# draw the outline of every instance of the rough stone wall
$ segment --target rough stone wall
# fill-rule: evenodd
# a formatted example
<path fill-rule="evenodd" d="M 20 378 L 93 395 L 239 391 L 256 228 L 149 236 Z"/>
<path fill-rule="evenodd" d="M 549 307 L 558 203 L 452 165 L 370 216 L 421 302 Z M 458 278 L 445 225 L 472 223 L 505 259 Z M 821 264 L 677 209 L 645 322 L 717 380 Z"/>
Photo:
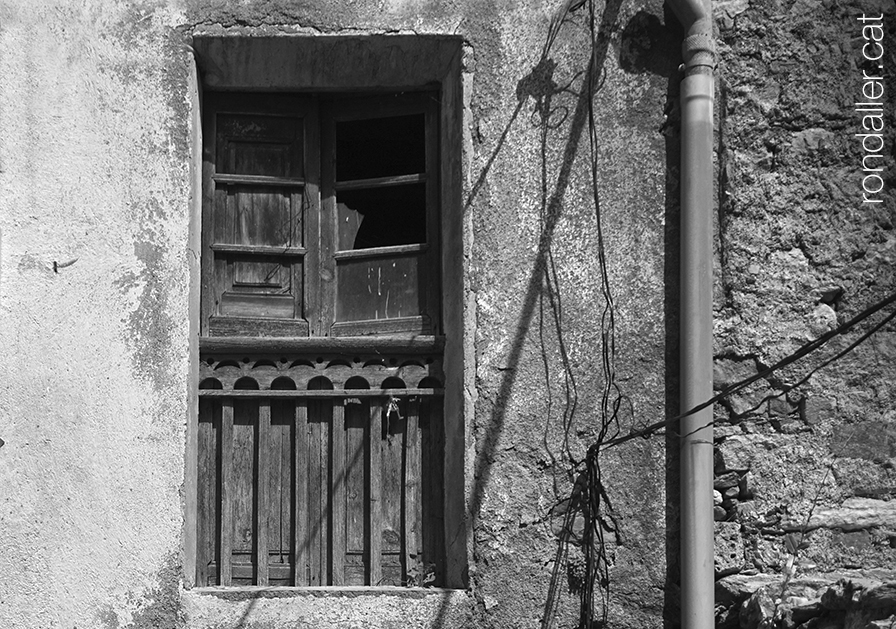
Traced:
<path fill-rule="evenodd" d="M 873 167 L 882 166 L 885 188 L 877 204 L 863 203 L 862 173 L 862 117 L 854 103 L 864 101 L 862 75 L 891 75 L 896 56 L 892 2 L 750 1 L 717 4 L 720 52 L 718 92 L 718 238 L 716 285 L 715 385 L 717 390 L 755 374 L 794 352 L 803 344 L 834 329 L 894 291 L 894 183 L 892 81 L 884 81 L 884 157 L 868 162 Z M 802 386 L 788 390 L 812 370 L 871 328 L 868 322 L 784 371 L 764 378 L 717 407 L 716 505 L 718 574 L 757 574 L 756 588 L 766 575 L 802 577 L 808 574 L 819 584 L 836 581 L 842 570 L 891 568 L 896 560 L 896 541 L 890 521 L 896 484 L 894 464 L 894 334 L 892 326 L 883 328 L 845 357 L 818 371 Z M 884 57 L 878 62 L 863 61 L 862 14 L 885 17 Z M 736 627 L 736 602 L 726 600 L 724 616 Z M 798 529 L 807 522 L 813 530 L 802 535 Z"/>

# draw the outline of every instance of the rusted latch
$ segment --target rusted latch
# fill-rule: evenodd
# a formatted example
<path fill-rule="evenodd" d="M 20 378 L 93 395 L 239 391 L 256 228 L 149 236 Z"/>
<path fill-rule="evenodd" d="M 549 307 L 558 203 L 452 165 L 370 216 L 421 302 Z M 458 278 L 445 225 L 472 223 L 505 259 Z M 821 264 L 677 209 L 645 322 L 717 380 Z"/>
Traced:
<path fill-rule="evenodd" d="M 399 406 L 399 400 L 395 396 L 389 395 L 385 407 L 385 431 L 388 439 L 391 439 L 392 435 L 391 426 L 391 419 L 394 414 L 399 421 L 403 419 L 400 413 Z"/>

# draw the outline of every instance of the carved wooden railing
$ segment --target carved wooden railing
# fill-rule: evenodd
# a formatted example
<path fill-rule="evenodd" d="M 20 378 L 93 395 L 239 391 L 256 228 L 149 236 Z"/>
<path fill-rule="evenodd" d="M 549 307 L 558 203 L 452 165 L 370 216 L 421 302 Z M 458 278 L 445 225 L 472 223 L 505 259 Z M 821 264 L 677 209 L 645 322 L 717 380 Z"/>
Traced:
<path fill-rule="evenodd" d="M 437 585 L 443 567 L 442 469 L 443 448 L 441 347 L 435 339 L 401 341 L 348 339 L 331 342 L 280 342 L 269 340 L 202 339 L 198 439 L 198 583 L 204 585 Z"/>

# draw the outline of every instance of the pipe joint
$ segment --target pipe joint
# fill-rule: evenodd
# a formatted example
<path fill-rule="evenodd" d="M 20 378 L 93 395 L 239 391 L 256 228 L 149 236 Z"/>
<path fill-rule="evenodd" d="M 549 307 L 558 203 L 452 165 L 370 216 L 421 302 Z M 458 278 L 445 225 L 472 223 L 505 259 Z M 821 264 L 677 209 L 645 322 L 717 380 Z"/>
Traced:
<path fill-rule="evenodd" d="M 699 32 L 690 35 L 683 40 L 682 49 L 685 71 L 686 74 L 702 73 L 711 73 L 716 66 L 714 40 L 711 33 Z"/>

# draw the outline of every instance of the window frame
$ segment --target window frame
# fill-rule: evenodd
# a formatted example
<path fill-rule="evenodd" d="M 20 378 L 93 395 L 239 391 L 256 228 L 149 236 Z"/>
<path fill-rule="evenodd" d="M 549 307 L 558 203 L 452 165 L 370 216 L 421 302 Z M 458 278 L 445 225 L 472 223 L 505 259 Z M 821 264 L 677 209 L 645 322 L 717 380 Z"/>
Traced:
<path fill-rule="evenodd" d="M 430 90 L 382 94 L 361 92 L 339 95 L 207 92 L 203 120 L 204 136 L 202 260 L 201 336 L 300 336 L 337 337 L 387 334 L 408 336 L 440 334 L 441 249 L 440 226 L 439 127 L 438 94 Z M 280 252 L 271 251 L 271 257 L 296 259 L 290 271 L 294 301 L 293 318 L 228 315 L 217 313 L 217 299 L 224 299 L 228 278 L 223 275 L 224 263 L 217 260 L 238 254 L 241 248 L 215 242 L 216 218 L 231 186 L 248 184 L 276 188 L 293 187 L 300 189 L 291 196 L 301 198 L 298 211 L 302 212 L 302 244 Z M 425 187 L 426 243 L 354 250 L 339 249 L 338 206 L 339 190 L 369 190 L 421 182 Z M 424 115 L 425 164 L 423 173 L 344 181 L 337 180 L 336 125 L 344 121 L 371 120 L 414 114 Z M 218 116 L 237 115 L 279 117 L 301 121 L 304 173 L 296 179 L 245 176 L 217 172 L 220 159 Z M 356 260 L 387 259 L 417 255 L 418 295 L 421 302 L 421 314 L 378 319 L 338 320 L 340 294 L 339 268 Z M 250 256 L 250 247 L 243 247 Z"/>
<path fill-rule="evenodd" d="M 190 217 L 190 295 L 185 295 L 191 314 L 188 397 L 190 401 L 185 440 L 184 584 L 188 590 L 196 588 L 196 535 L 198 378 L 201 348 L 211 345 L 240 353 L 246 348 L 238 337 L 201 337 L 203 307 L 199 303 L 203 276 L 200 267 L 202 202 L 208 189 L 203 187 L 203 145 L 204 97 L 211 91 L 243 92 L 337 93 L 364 91 L 436 89 L 439 93 L 439 151 L 441 247 L 441 329 L 445 377 L 444 418 L 445 425 L 444 546 L 446 557 L 445 588 L 467 588 L 469 581 L 471 523 L 465 507 L 474 485 L 468 469 L 471 463 L 467 449 L 473 438 L 467 417 L 473 417 L 475 397 L 475 305 L 466 274 L 472 229 L 465 199 L 475 188 L 470 169 L 473 157 L 469 100 L 473 91 L 473 54 L 460 35 L 432 34 L 353 33 L 348 35 L 299 34 L 256 29 L 193 26 L 191 43 L 195 64 L 188 68 L 187 96 L 190 112 L 185 131 L 191 136 L 190 176 L 192 193 Z M 432 343 L 433 337 L 399 339 L 380 337 L 381 350 Z M 320 341 L 353 343 L 351 339 L 323 339 L 319 337 L 290 340 L 305 351 L 326 351 Z M 279 348 L 282 339 L 267 339 Z"/>
<path fill-rule="evenodd" d="M 340 261 L 376 255 L 373 249 L 361 249 L 357 253 L 340 250 L 338 244 L 338 189 L 357 189 L 358 180 L 345 182 L 338 180 L 335 168 L 338 164 L 336 152 L 335 125 L 342 121 L 370 120 L 392 116 L 415 114 L 424 114 L 425 156 L 425 169 L 423 182 L 426 187 L 426 242 L 422 251 L 420 270 L 428 275 L 422 315 L 381 320 L 338 321 L 336 315 L 339 286 L 336 280 L 331 292 L 322 291 L 322 336 L 362 336 L 372 334 L 432 334 L 442 331 L 439 324 L 441 275 L 440 258 L 439 187 L 438 156 L 438 95 L 433 92 L 405 92 L 388 97 L 360 94 L 348 98 L 330 99 L 321 104 L 321 152 L 322 158 L 321 181 L 321 216 L 331 223 L 321 230 L 321 276 L 337 278 Z"/>

